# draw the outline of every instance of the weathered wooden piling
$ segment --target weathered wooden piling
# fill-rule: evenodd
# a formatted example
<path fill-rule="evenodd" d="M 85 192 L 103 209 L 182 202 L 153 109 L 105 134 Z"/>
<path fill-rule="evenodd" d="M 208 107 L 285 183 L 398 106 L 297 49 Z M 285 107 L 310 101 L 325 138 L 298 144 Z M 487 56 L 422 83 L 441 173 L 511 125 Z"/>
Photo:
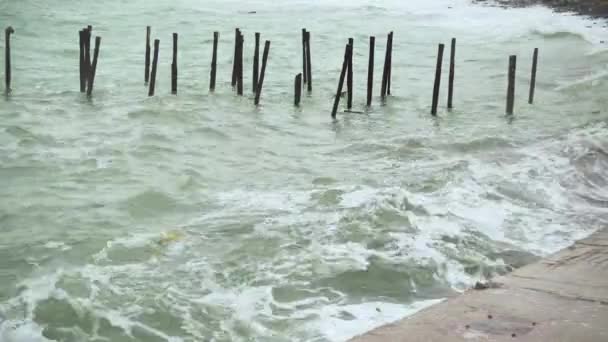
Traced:
<path fill-rule="evenodd" d="M 88 87 L 89 78 L 91 65 L 90 46 L 90 41 L 92 33 L 90 29 L 88 27 L 84 29 L 84 73 L 85 83 L 88 85 L 84 88 Z"/>
<path fill-rule="evenodd" d="M 235 43 L 234 49 L 233 64 L 231 80 L 231 86 L 234 88 L 236 86 L 237 80 L 237 65 L 238 51 L 238 47 L 240 35 L 240 29 L 236 27 L 235 32 Z"/>
<path fill-rule="evenodd" d="M 535 48 L 533 54 L 533 60 L 531 73 L 531 77 L 529 93 L 529 99 L 528 103 L 533 105 L 535 89 L 536 77 L 537 66 L 538 54 L 538 48 Z"/>
<path fill-rule="evenodd" d="M 214 91 L 215 89 L 216 80 L 217 60 L 217 51 L 219 36 L 219 32 L 215 31 L 213 35 L 214 36 L 213 41 L 212 60 L 211 64 L 210 79 L 210 83 L 209 87 L 210 91 Z"/>
<path fill-rule="evenodd" d="M 85 31 L 80 29 L 79 34 L 79 61 L 80 83 L 80 92 L 84 93 L 86 90 L 86 86 L 85 65 L 84 49 Z"/>
<path fill-rule="evenodd" d="M 307 56 L 306 45 L 306 32 L 307 32 L 305 28 L 302 28 L 302 57 L 303 73 L 302 71 L 303 77 L 303 83 L 306 84 L 307 82 L 307 75 L 308 77 L 307 70 L 307 59 L 306 54 Z"/>
<path fill-rule="evenodd" d="M 367 91 L 367 106 L 370 107 L 372 102 L 373 86 L 374 60 L 375 44 L 375 37 L 370 35 L 369 40 L 369 61 L 368 68 Z"/>
<path fill-rule="evenodd" d="M 444 44 L 439 44 L 438 48 L 437 61 L 435 79 L 434 83 L 432 103 L 431 114 L 436 117 L 437 111 L 438 101 L 439 95 L 441 75 L 442 63 L 444 47 Z"/>
<path fill-rule="evenodd" d="M 343 63 L 341 71 L 337 90 L 336 95 L 334 99 L 334 102 L 331 115 L 335 120 L 337 112 L 344 82 L 345 77 L 348 66 L 348 61 L 350 57 L 351 51 L 351 47 L 348 43 L 345 48 L 345 51 Z"/>
<path fill-rule="evenodd" d="M 384 100 L 387 94 L 387 89 L 389 74 L 388 76 L 389 71 L 390 41 L 391 36 L 389 32 L 387 38 L 387 42 L 385 52 L 385 58 L 384 62 L 382 78 L 381 85 L 381 96 L 382 100 Z"/>
<path fill-rule="evenodd" d="M 354 39 L 349 37 L 348 42 L 349 46 L 350 44 L 350 50 L 351 52 L 349 56 L 347 68 L 348 68 L 347 73 L 347 109 L 351 110 L 352 106 L 353 94 L 353 65 L 354 43 Z"/>
<path fill-rule="evenodd" d="M 391 95 L 391 90 L 392 70 L 392 61 L 393 41 L 393 34 L 392 30 L 389 34 L 388 45 L 388 65 L 387 78 L 386 95 Z"/>
<path fill-rule="evenodd" d="M 507 95 L 506 112 L 507 115 L 513 115 L 514 102 L 515 86 L 516 62 L 516 56 L 512 54 L 509 58 L 508 79 Z"/>
<path fill-rule="evenodd" d="M 254 100 L 255 105 L 258 105 L 262 91 L 265 74 L 269 52 L 270 46 L 270 41 L 266 40 L 263 53 L 262 64 L 259 80 L 256 93 L 255 96 L 255 102 Z"/>
<path fill-rule="evenodd" d="M 178 39 L 178 35 L 177 33 L 173 33 L 173 52 L 172 56 L 171 73 L 171 93 L 173 94 L 177 94 L 177 84 L 178 72 L 177 61 Z"/>
<path fill-rule="evenodd" d="M 155 38 L 154 45 L 154 53 L 152 63 L 151 75 L 150 76 L 149 91 L 148 96 L 153 96 L 155 91 L 155 85 L 157 69 L 158 60 L 159 52 L 159 40 Z"/>
<path fill-rule="evenodd" d="M 149 80 L 150 66 L 150 60 L 151 48 L 150 43 L 151 27 L 147 25 L 146 29 L 146 33 L 145 54 L 145 84 L 148 84 Z"/>
<path fill-rule="evenodd" d="M 95 39 L 95 44 L 92 64 L 90 70 L 88 85 L 87 90 L 87 96 L 91 96 L 92 94 L 93 89 L 97 66 L 100 47 L 101 37 L 97 36 Z"/>
<path fill-rule="evenodd" d="M 256 31 L 255 36 L 255 43 L 253 61 L 253 73 L 252 90 L 254 94 L 255 94 L 257 90 L 257 86 L 259 79 L 259 53 L 260 33 Z"/>
<path fill-rule="evenodd" d="M 11 81 L 12 77 L 11 70 L 11 52 L 10 39 L 10 35 L 14 33 L 12 26 L 8 26 L 5 30 L 5 92 L 8 94 L 11 90 Z"/>
<path fill-rule="evenodd" d="M 312 72 L 311 59 L 310 38 L 310 31 L 306 31 L 306 61 L 307 83 L 307 91 L 310 92 L 312 91 Z"/>
<path fill-rule="evenodd" d="M 302 86 L 302 73 L 300 73 L 296 75 L 294 82 L 294 105 L 299 107 L 300 103 Z"/>
<path fill-rule="evenodd" d="M 237 65 L 237 94 L 239 95 L 243 95 L 243 55 L 244 37 L 241 33 L 239 36 L 238 42 Z"/>
<path fill-rule="evenodd" d="M 447 108 L 452 110 L 453 106 L 453 89 L 454 85 L 455 67 L 455 59 L 456 39 L 452 37 L 451 43 L 450 58 L 450 62 L 448 92 L 448 99 Z"/>

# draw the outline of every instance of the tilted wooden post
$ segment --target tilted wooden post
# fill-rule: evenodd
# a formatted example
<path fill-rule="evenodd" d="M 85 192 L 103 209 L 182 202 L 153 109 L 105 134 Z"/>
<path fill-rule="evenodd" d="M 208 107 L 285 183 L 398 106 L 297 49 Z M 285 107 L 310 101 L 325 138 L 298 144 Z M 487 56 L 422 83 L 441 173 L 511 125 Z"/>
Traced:
<path fill-rule="evenodd" d="M 435 79 L 434 83 L 432 103 L 431 114 L 436 117 L 437 111 L 438 101 L 440 88 L 441 72 L 444 47 L 444 44 L 439 44 L 438 49 L 437 61 Z"/>
<path fill-rule="evenodd" d="M 213 35 L 214 36 L 213 41 L 213 45 L 212 58 L 210 76 L 210 83 L 209 87 L 210 91 L 214 91 L 215 89 L 216 80 L 217 58 L 217 51 L 219 36 L 219 32 L 215 31 Z"/>
<path fill-rule="evenodd" d="M 266 40 L 268 41 L 265 41 L 265 45 L 263 53 L 262 64 L 260 75 L 259 83 L 257 87 L 257 91 L 255 97 L 255 102 L 254 100 L 255 105 L 258 105 L 262 91 L 265 74 L 269 52 L 270 46 L 270 41 Z"/>
<path fill-rule="evenodd" d="M 536 77 L 537 66 L 538 54 L 538 48 L 535 48 L 534 51 L 533 56 L 533 60 L 531 73 L 531 77 L 529 93 L 529 104 L 533 104 L 534 98 L 535 89 Z"/>
<path fill-rule="evenodd" d="M 95 40 L 95 43 L 93 61 L 90 70 L 87 92 L 87 96 L 91 96 L 92 94 L 96 72 L 100 47 L 101 37 L 97 36 Z"/>
<path fill-rule="evenodd" d="M 154 52 L 152 64 L 152 68 L 150 78 L 149 89 L 148 96 L 153 96 L 155 91 L 155 85 L 157 69 L 158 60 L 159 52 L 159 40 L 155 38 L 154 45 Z"/>
<path fill-rule="evenodd" d="M 341 71 L 337 90 L 331 114 L 331 118 L 335 119 L 337 112 L 341 95 L 345 77 L 348 66 L 348 61 L 350 57 L 351 49 L 350 45 L 348 43 L 345 48 L 345 51 L 343 63 Z"/>
<path fill-rule="evenodd" d="M 389 74 L 389 69 L 390 47 L 390 32 L 387 37 L 387 41 L 385 53 L 385 57 L 382 77 L 381 86 L 381 96 L 382 100 L 384 100 L 387 94 L 387 89 Z"/>
<path fill-rule="evenodd" d="M 387 78 L 386 95 L 391 95 L 391 90 L 392 70 L 392 63 L 393 41 L 393 37 L 394 35 L 392 31 L 389 33 L 388 54 L 388 65 Z"/>

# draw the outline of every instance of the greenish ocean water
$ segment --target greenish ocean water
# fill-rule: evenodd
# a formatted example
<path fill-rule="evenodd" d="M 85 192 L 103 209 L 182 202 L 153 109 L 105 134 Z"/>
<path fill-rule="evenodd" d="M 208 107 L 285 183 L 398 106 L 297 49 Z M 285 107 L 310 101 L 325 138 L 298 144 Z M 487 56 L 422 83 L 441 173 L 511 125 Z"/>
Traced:
<path fill-rule="evenodd" d="M 342 341 L 381 324 L 397 320 L 486 278 L 557 250 L 605 225 L 608 215 L 608 121 L 608 57 L 605 22 L 552 12 L 546 8 L 506 9 L 472 5 L 465 0 L 405 1 L 382 0 L 246 1 L 143 0 L 69 1 L 0 0 L 0 27 L 12 26 L 13 92 L 0 98 L 0 341 Z M 93 98 L 89 99 L 78 91 L 78 30 L 89 24 L 102 39 Z M 339 113 L 336 122 L 329 117 L 348 37 L 354 38 L 354 109 L 363 113 Z M 303 96 L 301 108 L 293 108 L 293 78 L 301 69 L 301 28 L 310 30 L 314 92 Z M 272 43 L 260 107 L 253 106 L 251 79 L 254 31 Z M 161 44 L 156 96 L 149 99 L 143 80 L 146 25 Z M 245 97 L 237 97 L 230 85 L 234 31 L 239 26 L 245 37 Z M 392 94 L 383 105 L 378 96 L 387 32 L 394 31 Z M 439 118 L 429 116 L 437 43 L 446 43 Z M 504 117 L 508 55 L 518 55 L 515 118 Z M 369 35 L 376 35 L 375 96 L 372 108 L 364 108 Z M 455 110 L 445 111 L 450 38 L 457 37 Z M 170 95 L 171 33 L 179 32 L 179 95 Z M 216 93 L 207 92 L 213 31 L 220 31 Z M 526 104 L 533 48 L 540 48 L 535 106 Z"/>

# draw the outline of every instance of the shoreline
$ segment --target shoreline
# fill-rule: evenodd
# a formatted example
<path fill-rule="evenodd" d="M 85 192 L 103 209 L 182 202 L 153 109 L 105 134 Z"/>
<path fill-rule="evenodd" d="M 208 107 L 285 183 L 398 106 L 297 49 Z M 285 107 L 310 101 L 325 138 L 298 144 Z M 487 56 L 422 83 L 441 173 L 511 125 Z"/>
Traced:
<path fill-rule="evenodd" d="M 608 245 L 608 227 L 600 230 L 564 249 L 539 261 L 492 280 L 488 286 L 468 290 L 457 296 L 422 310 L 402 320 L 380 327 L 349 340 L 353 342 L 407 341 L 509 341 L 513 340 L 522 341 L 608 341 Z"/>
<path fill-rule="evenodd" d="M 608 2 L 604 0 L 494 0 L 472 0 L 473 4 L 488 5 L 495 5 L 503 7 L 525 7 L 529 6 L 542 5 L 552 9 L 557 12 L 573 12 L 577 14 L 594 18 L 608 18 Z"/>

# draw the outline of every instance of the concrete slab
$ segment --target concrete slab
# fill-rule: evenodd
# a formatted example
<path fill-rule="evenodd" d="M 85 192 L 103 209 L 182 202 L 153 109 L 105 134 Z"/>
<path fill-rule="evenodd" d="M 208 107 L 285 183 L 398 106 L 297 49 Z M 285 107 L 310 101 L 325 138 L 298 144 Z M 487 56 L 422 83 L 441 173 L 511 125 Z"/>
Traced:
<path fill-rule="evenodd" d="M 447 300 L 396 323 L 384 326 L 356 338 L 351 342 L 424 341 L 553 341 L 599 342 L 608 340 L 608 229 L 603 229 L 570 247 L 536 263 L 522 268 L 506 276 L 494 279 L 497 287 L 481 290 L 470 290 L 459 296 Z"/>

